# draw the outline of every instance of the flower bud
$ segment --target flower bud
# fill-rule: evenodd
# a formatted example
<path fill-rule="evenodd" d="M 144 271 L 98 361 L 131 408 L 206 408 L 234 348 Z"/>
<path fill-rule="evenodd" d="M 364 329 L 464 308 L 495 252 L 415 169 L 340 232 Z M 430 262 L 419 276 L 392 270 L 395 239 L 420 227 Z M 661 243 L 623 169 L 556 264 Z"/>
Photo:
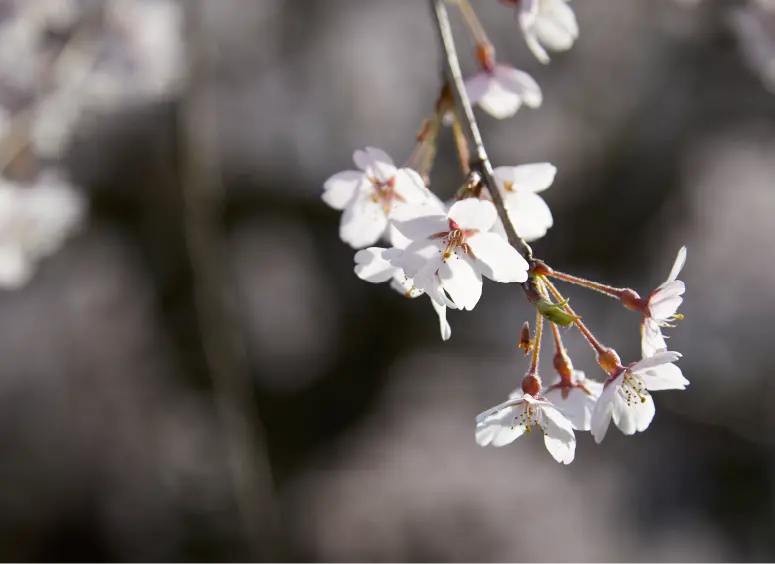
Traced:
<path fill-rule="evenodd" d="M 619 373 L 622 367 L 620 357 L 613 348 L 604 348 L 598 355 L 597 362 L 609 375 L 613 376 Z"/>
<path fill-rule="evenodd" d="M 534 397 L 538 397 L 541 391 L 542 384 L 539 376 L 535 373 L 529 373 L 525 375 L 522 381 L 522 391 L 526 394 L 528 394 Z"/>
<path fill-rule="evenodd" d="M 520 336 L 518 344 L 518 348 L 524 350 L 525 357 L 529 354 L 533 347 L 533 343 L 531 339 L 531 335 L 530 331 L 529 322 L 525 321 L 520 332 Z"/>

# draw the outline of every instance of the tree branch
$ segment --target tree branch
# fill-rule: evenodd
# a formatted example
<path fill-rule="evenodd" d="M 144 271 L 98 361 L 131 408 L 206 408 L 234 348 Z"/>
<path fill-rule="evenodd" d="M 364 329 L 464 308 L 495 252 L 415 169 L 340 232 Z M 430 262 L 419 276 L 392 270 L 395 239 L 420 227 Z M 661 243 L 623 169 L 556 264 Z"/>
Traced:
<path fill-rule="evenodd" d="M 503 196 L 497 188 L 493 175 L 493 169 L 486 152 L 471 104 L 467 94 L 446 7 L 445 0 L 429 0 L 434 16 L 436 26 L 445 57 L 445 71 L 448 83 L 453 92 L 458 110 L 457 120 L 461 122 L 463 131 L 471 147 L 474 147 L 475 153 L 471 163 L 471 170 L 478 172 L 484 185 L 490 194 L 499 216 L 503 224 L 509 243 L 532 265 L 533 256 L 531 247 L 517 233 L 511 221 Z"/>

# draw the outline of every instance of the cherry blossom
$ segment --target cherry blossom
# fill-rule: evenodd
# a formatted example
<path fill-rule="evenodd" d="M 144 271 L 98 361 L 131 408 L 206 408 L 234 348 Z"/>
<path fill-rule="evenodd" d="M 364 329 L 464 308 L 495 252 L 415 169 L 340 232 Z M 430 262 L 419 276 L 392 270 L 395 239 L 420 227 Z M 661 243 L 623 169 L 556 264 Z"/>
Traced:
<path fill-rule="evenodd" d="M 476 418 L 476 442 L 481 446 L 491 445 L 497 447 L 505 446 L 526 433 L 531 433 L 534 427 L 539 429 L 544 435 L 545 447 L 557 462 L 568 464 L 573 461 L 575 455 L 576 441 L 572 425 L 552 403 L 546 399 L 535 397 L 519 390 L 514 392 L 509 400 L 479 414 Z"/>
<path fill-rule="evenodd" d="M 322 199 L 332 208 L 343 211 L 340 226 L 340 238 L 354 248 L 362 248 L 375 244 L 385 233 L 389 224 L 389 218 L 394 210 L 404 203 L 421 204 L 434 200 L 418 173 L 408 168 L 397 169 L 392 160 L 384 151 L 367 146 L 366 150 L 356 150 L 352 158 L 360 171 L 346 171 L 335 174 L 325 182 Z"/>
<path fill-rule="evenodd" d="M 596 442 L 600 443 L 605 436 L 612 419 L 617 427 L 626 435 L 644 431 L 650 424 L 655 414 L 655 404 L 649 392 L 674 389 L 683 390 L 690 383 L 683 376 L 679 368 L 672 364 L 681 357 L 680 353 L 669 351 L 661 351 L 632 364 L 626 368 L 621 367 L 619 374 L 605 382 L 603 390 L 592 414 L 591 425 L 591 432 Z"/>
<path fill-rule="evenodd" d="M 572 370 L 568 380 L 560 377 L 551 385 L 543 395 L 549 401 L 568 419 L 575 430 L 580 431 L 590 431 L 592 413 L 596 403 L 603 389 L 603 384 L 586 378 L 584 372 L 577 370 Z"/>
<path fill-rule="evenodd" d="M 479 301 L 482 291 L 482 275 L 498 282 L 524 282 L 527 278 L 528 263 L 502 236 L 490 231 L 497 218 L 496 209 L 490 201 L 468 198 L 454 203 L 446 214 L 431 206 L 418 206 L 406 205 L 396 212 L 394 223 L 397 230 L 411 242 L 400 252 L 394 252 L 389 257 L 391 264 L 403 270 L 406 276 L 413 279 L 414 285 L 430 294 L 440 304 L 444 300 L 433 294 L 439 286 L 460 309 L 472 310 Z"/>
<path fill-rule="evenodd" d="M 522 0 L 520 9 L 519 20 L 527 45 L 539 61 L 545 64 L 549 63 L 550 59 L 546 49 L 554 51 L 565 51 L 570 49 L 580 33 L 575 15 L 567 0 Z"/>
<path fill-rule="evenodd" d="M 19 288 L 28 282 L 34 273 L 36 263 L 42 258 L 54 253 L 66 238 L 82 221 L 86 211 L 84 197 L 52 170 L 40 174 L 33 185 L 20 185 L 4 179 L 0 180 L 0 287 L 12 289 Z"/>
<path fill-rule="evenodd" d="M 686 261 L 687 250 L 684 245 L 679 251 L 667 280 L 654 290 L 648 297 L 646 306 L 643 310 L 643 317 L 641 327 L 641 337 L 642 353 L 644 357 L 652 356 L 657 352 L 667 350 L 665 339 L 661 331 L 661 327 L 670 327 L 673 319 L 680 319 L 676 312 L 683 300 L 682 296 L 685 291 L 685 284 L 677 278 Z"/>
<path fill-rule="evenodd" d="M 390 282 L 390 287 L 399 293 L 409 298 L 416 298 L 426 292 L 415 287 L 412 280 L 406 276 L 402 270 L 392 265 L 385 257 L 400 250 L 395 248 L 387 249 L 376 247 L 358 250 L 355 256 L 355 274 L 363 280 L 374 283 Z M 439 318 L 441 335 L 443 340 L 448 340 L 451 336 L 451 328 L 446 317 L 447 307 L 456 308 L 455 304 L 448 299 L 441 290 L 439 281 L 438 287 L 428 293 L 432 305 Z M 437 302 L 433 296 L 443 301 Z"/>
<path fill-rule="evenodd" d="M 553 218 L 549 207 L 538 193 L 550 187 L 554 180 L 556 173 L 556 167 L 548 163 L 535 163 L 518 166 L 502 166 L 494 169 L 494 177 L 498 188 L 504 196 L 512 224 L 519 235 L 528 242 L 532 242 L 544 236 L 549 228 L 553 225 Z M 505 234 L 502 224 L 499 219 L 496 224 L 495 231 Z"/>
<path fill-rule="evenodd" d="M 529 74 L 507 65 L 496 63 L 491 45 L 480 45 L 477 49 L 477 56 L 482 70 L 465 80 L 465 85 L 468 96 L 472 103 L 476 103 L 485 111 L 497 119 L 503 119 L 513 116 L 523 104 L 533 108 L 539 107 L 543 100 L 543 95 L 539 85 Z"/>

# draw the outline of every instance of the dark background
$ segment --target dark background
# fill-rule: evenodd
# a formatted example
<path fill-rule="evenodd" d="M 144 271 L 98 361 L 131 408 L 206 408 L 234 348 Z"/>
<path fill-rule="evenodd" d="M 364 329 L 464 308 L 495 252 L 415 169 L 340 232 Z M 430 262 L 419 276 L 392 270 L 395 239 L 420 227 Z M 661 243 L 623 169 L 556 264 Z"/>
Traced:
<path fill-rule="evenodd" d="M 369 144 L 386 149 L 400 163 L 409 156 L 420 120 L 431 112 L 440 83 L 440 59 L 427 3 L 415 0 L 314 0 L 307 2 L 224 0 L 204 3 L 188 35 L 190 53 L 206 53 L 192 68 L 189 86 L 171 101 L 127 109 L 82 129 L 67 155 L 66 166 L 91 199 L 89 224 L 41 267 L 27 288 L 0 296 L 0 558 L 28 560 L 230 560 L 589 561 L 772 560 L 775 556 L 775 431 L 772 332 L 775 292 L 772 240 L 775 230 L 775 99 L 746 62 L 744 40 L 730 23 L 730 10 L 745 3 L 706 0 L 693 7 L 669 0 L 575 0 L 582 35 L 573 49 L 543 67 L 526 51 L 513 11 L 494 0 L 473 0 L 501 58 L 531 73 L 544 89 L 545 105 L 502 122 L 481 116 L 484 139 L 496 166 L 548 161 L 559 167 L 556 182 L 545 194 L 556 224 L 534 247 L 536 254 L 558 269 L 647 293 L 666 278 L 678 247 L 687 244 L 685 319 L 668 334 L 691 386 L 684 392 L 656 393 L 657 415 L 647 432 L 627 438 L 613 428 L 600 446 L 581 433 L 574 464 L 557 465 L 534 436 L 502 449 L 481 449 L 474 441 L 474 416 L 515 389 L 528 364 L 515 348 L 520 326 L 533 314 L 517 287 L 488 283 L 474 312 L 451 312 L 452 339 L 444 344 L 425 297 L 413 302 L 352 275 L 352 251 L 337 238 L 338 214 L 319 201 L 324 179 L 351 166 L 352 151 Z M 638 318 L 605 297 L 569 289 L 568 295 L 591 329 L 629 363 L 639 355 Z M 449 131 L 444 132 L 432 187 L 449 199 L 460 183 Z M 598 380 L 603 376 L 578 333 L 564 336 L 576 366 Z M 459 47 L 470 70 L 470 42 L 455 21 Z"/>

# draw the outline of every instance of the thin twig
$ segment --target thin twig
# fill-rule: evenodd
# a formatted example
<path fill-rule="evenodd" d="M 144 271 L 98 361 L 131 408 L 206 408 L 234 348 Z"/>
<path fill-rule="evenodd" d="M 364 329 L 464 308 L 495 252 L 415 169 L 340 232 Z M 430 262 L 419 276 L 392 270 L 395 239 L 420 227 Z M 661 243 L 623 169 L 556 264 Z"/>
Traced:
<path fill-rule="evenodd" d="M 498 215 L 502 222 L 510 244 L 530 263 L 533 259 L 532 250 L 525 240 L 518 235 L 509 217 L 509 213 L 502 195 L 498 189 L 493 174 L 493 169 L 486 152 L 471 104 L 467 94 L 455 46 L 454 38 L 450 25 L 448 14 L 444 0 L 430 0 L 440 41 L 445 55 L 445 69 L 448 81 L 454 94 L 459 110 L 458 116 L 470 147 L 474 147 L 475 155 L 470 168 L 479 172 L 496 208 Z"/>
<path fill-rule="evenodd" d="M 196 310 L 200 335 L 208 370 L 212 380 L 216 409 L 223 428 L 233 489 L 252 560 L 276 560 L 277 526 L 277 512 L 272 475 L 263 432 L 254 399 L 254 391 L 243 342 L 238 328 L 234 291 L 225 262 L 225 242 L 219 220 L 222 201 L 211 105 L 205 80 L 209 70 L 207 40 L 202 30 L 201 1 L 187 3 L 188 38 L 192 60 L 187 94 L 181 105 L 180 134 L 183 147 L 183 188 L 185 212 L 185 235 L 193 279 Z"/>

